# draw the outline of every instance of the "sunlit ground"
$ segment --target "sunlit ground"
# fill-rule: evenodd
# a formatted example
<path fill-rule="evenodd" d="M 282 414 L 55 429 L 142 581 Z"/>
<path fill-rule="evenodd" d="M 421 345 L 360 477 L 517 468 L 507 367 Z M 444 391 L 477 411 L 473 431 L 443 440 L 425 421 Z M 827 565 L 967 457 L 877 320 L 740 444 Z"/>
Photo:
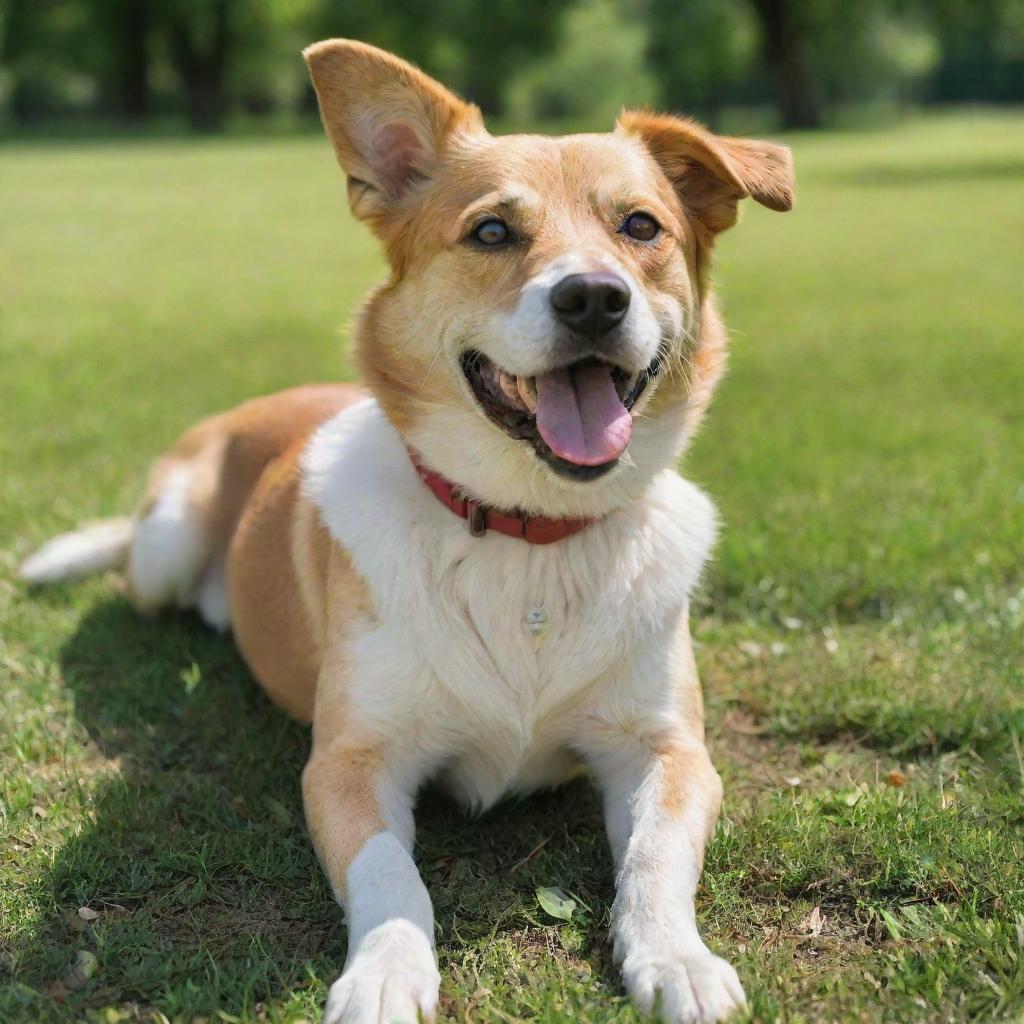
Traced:
<path fill-rule="evenodd" d="M 753 209 L 720 247 L 717 276 L 733 338 L 732 369 L 684 469 L 719 501 L 725 532 L 695 615 L 711 737 L 728 796 L 698 900 L 708 942 L 737 963 L 757 1021 L 1015 1020 L 1024 1010 L 1024 758 L 1024 575 L 1024 116 L 1006 113 L 934 118 L 873 132 L 796 138 L 800 206 L 788 217 Z M 17 559 L 45 537 L 80 520 L 131 508 L 149 458 L 196 418 L 252 395 L 303 381 L 349 375 L 345 325 L 382 266 L 371 238 L 346 215 L 343 186 L 326 142 L 313 137 L 270 141 L 152 142 L 9 148 L 2 159 L 0 279 L 0 855 L 0 1019 L 17 1023 L 56 1018 L 256 1021 L 311 1019 L 344 958 L 344 927 L 304 837 L 298 779 L 308 739 L 264 701 L 230 646 L 187 616 L 155 622 L 134 618 L 110 579 L 29 595 L 12 578 Z M 447 1020 L 633 1021 L 605 945 L 612 878 L 596 801 L 583 783 L 469 823 L 434 796 L 422 808 L 418 858 L 436 903 Z M 558 885 L 578 901 L 570 923 L 548 917 L 534 893 Z"/>

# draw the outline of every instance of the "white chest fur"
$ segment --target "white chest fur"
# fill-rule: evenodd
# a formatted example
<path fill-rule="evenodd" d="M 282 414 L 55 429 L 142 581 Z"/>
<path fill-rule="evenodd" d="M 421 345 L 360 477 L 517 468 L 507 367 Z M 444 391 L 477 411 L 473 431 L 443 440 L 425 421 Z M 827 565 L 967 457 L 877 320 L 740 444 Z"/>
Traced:
<path fill-rule="evenodd" d="M 353 709 L 366 726 L 407 751 L 411 775 L 442 772 L 463 798 L 477 806 L 488 806 L 510 789 L 525 790 L 553 781 L 572 764 L 573 733 L 583 718 L 632 700 L 657 704 L 660 673 L 636 669 L 636 652 L 666 642 L 666 630 L 680 618 L 715 537 L 715 511 L 703 493 L 670 470 L 659 475 L 640 500 L 565 540 L 541 547 L 496 534 L 474 539 L 465 524 L 439 503 L 414 472 L 400 438 L 375 402 L 368 400 L 343 412 L 320 429 L 304 456 L 305 489 L 371 592 L 378 622 L 352 639 L 350 695 Z"/>

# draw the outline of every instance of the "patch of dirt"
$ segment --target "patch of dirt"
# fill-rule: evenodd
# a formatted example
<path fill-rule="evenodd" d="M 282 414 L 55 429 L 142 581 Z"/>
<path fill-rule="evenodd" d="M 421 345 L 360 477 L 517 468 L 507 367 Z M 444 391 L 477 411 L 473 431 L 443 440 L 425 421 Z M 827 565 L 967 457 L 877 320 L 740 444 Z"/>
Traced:
<path fill-rule="evenodd" d="M 268 897 L 259 905 L 240 906 L 225 902 L 208 900 L 191 907 L 154 916 L 154 930 L 173 945 L 194 946 L 198 940 L 214 948 L 236 946 L 240 937 L 254 937 L 265 938 L 287 949 L 296 957 L 307 958 L 316 955 L 331 942 L 340 938 L 344 931 L 342 913 L 336 908 L 331 908 L 329 914 L 317 918 L 281 905 L 278 900 Z"/>

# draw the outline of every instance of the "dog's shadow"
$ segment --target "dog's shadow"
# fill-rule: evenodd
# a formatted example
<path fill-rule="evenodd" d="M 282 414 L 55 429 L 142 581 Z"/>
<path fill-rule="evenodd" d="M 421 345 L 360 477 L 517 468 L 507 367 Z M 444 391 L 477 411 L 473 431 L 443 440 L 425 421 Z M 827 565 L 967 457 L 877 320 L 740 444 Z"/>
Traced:
<path fill-rule="evenodd" d="M 95 778 L 68 778 L 68 786 L 82 805 L 81 826 L 56 852 L 39 900 L 41 926 L 17 956 L 26 985 L 49 994 L 55 1008 L 76 1016 L 89 1007 L 136 1005 L 187 1018 L 222 1011 L 234 1015 L 258 1012 L 260 1004 L 309 1003 L 343 966 L 345 926 L 309 845 L 303 822 L 299 777 L 309 748 L 308 730 L 274 709 L 251 678 L 229 638 L 212 633 L 190 614 L 143 620 L 121 598 L 109 598 L 88 612 L 61 652 L 63 679 L 73 694 L 76 717 L 95 746 L 99 771 Z M 428 795 L 419 803 L 417 857 L 435 904 L 441 960 L 461 961 L 467 946 L 481 948 L 501 935 L 515 945 L 551 944 L 558 923 L 544 914 L 534 894 L 538 886 L 561 886 L 581 901 L 573 926 L 572 957 L 590 959 L 603 976 L 609 971 L 604 946 L 612 876 L 596 799 L 585 779 L 550 795 L 500 807 L 474 823 L 440 796 Z M 83 950 L 95 956 L 83 973 L 67 970 Z"/>

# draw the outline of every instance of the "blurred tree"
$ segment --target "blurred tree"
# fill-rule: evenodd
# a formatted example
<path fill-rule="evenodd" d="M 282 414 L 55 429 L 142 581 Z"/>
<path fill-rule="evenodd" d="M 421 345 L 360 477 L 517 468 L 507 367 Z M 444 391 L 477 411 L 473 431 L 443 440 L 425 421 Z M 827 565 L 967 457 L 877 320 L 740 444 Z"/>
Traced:
<path fill-rule="evenodd" d="M 188 120 L 191 127 L 199 131 L 219 130 L 223 124 L 227 100 L 227 76 L 233 48 L 238 39 L 237 28 L 240 0 L 161 0 L 157 22 L 157 29 L 166 35 L 169 57 L 183 85 Z"/>
<path fill-rule="evenodd" d="M 558 42 L 561 12 L 570 6 L 573 0 L 405 0 L 402 4 L 368 5 L 345 0 L 324 0 L 309 22 L 313 38 L 342 36 L 361 39 L 390 50 L 422 66 L 426 72 L 440 77 L 491 115 L 503 110 L 506 85 L 517 71 L 551 51 Z"/>
<path fill-rule="evenodd" d="M 597 121 L 619 102 L 645 98 L 653 78 L 667 107 L 694 111 L 713 121 L 726 106 L 761 104 L 771 91 L 784 127 L 815 126 L 835 105 L 890 100 L 1008 102 L 1024 100 L 1024 0 L 615 0 L 401 0 L 381 5 L 355 0 L 0 0 L 0 114 L 25 123 L 83 114 L 139 120 L 158 115 L 185 115 L 194 129 L 215 130 L 232 111 L 262 114 L 294 106 L 296 96 L 313 101 L 298 54 L 303 43 L 335 34 L 361 38 L 407 56 L 481 105 L 487 113 L 501 113 L 510 95 L 518 110 Z"/>
<path fill-rule="evenodd" d="M 9 109 L 17 120 L 29 123 L 59 112 L 74 100 L 95 102 L 97 94 L 96 82 L 103 66 L 103 38 L 91 21 L 86 0 L 0 0 L 0 56 L 5 72 Z"/>
<path fill-rule="evenodd" d="M 508 114 L 516 121 L 525 123 L 555 119 L 610 127 L 623 106 L 640 107 L 657 103 L 658 89 L 656 78 L 644 57 L 648 34 L 647 25 L 634 0 L 581 0 L 565 12 L 561 33 L 562 42 L 557 50 L 514 75 L 509 83 L 506 106 Z"/>
<path fill-rule="evenodd" d="M 312 5 L 308 0 L 159 0 L 153 10 L 153 26 L 157 44 L 164 49 L 184 94 L 186 116 L 192 129 L 199 131 L 219 131 L 229 110 L 243 106 L 255 112 L 268 112 L 275 104 L 272 70 L 285 65 L 287 78 L 299 82 L 303 74 L 299 53 L 302 21 L 309 16 Z M 259 76 L 252 74 L 253 60 L 261 65 Z M 247 63 L 250 72 L 244 82 L 240 80 Z"/>
<path fill-rule="evenodd" d="M 775 80 L 776 97 L 783 128 L 812 128 L 821 126 L 822 116 L 819 89 L 810 69 L 807 52 L 809 41 L 824 14 L 841 11 L 841 4 L 827 2 L 817 3 L 806 0 L 749 0 L 760 24 L 764 56 Z M 866 0 L 853 4 L 847 4 L 846 8 L 863 8 Z"/>
<path fill-rule="evenodd" d="M 840 3 L 835 0 L 648 0 L 651 23 L 649 59 L 657 71 L 667 106 L 696 111 L 714 122 L 721 106 L 762 102 L 766 90 L 772 93 L 782 128 L 806 128 L 820 125 L 827 110 L 839 104 L 919 98 L 940 57 L 939 46 L 947 53 L 957 53 L 956 31 L 944 45 L 939 39 L 939 13 L 945 5 L 976 23 L 984 6 L 1024 9 L 1020 0 L 861 0 L 857 3 Z M 996 30 L 997 19 L 990 17 L 977 35 L 995 49 L 1007 34 Z M 984 87 L 988 96 L 997 94 L 994 82 Z M 966 92 L 966 84 L 958 83 L 955 91 Z"/>
<path fill-rule="evenodd" d="M 456 83 L 463 93 L 486 113 L 502 113 L 506 86 L 516 71 L 536 61 L 553 50 L 558 42 L 562 13 L 572 5 L 570 0 L 451 0 L 439 5 L 439 35 L 454 47 Z"/>
<path fill-rule="evenodd" d="M 130 121 L 141 121 L 149 115 L 151 106 L 150 71 L 150 46 L 151 0 L 93 0 L 93 13 L 95 29 L 102 38 L 108 51 L 102 67 L 102 87 L 111 109 Z"/>
<path fill-rule="evenodd" d="M 1024 0 L 902 0 L 936 31 L 941 55 L 930 81 L 930 98 L 941 102 L 972 101 L 1021 102 L 1024 98 Z"/>
<path fill-rule="evenodd" d="M 648 58 L 660 85 L 661 103 L 669 109 L 697 114 L 713 124 L 718 120 L 720 109 L 725 103 L 736 99 L 738 87 L 749 78 L 755 59 L 758 29 L 746 0 L 650 0 Z"/>

